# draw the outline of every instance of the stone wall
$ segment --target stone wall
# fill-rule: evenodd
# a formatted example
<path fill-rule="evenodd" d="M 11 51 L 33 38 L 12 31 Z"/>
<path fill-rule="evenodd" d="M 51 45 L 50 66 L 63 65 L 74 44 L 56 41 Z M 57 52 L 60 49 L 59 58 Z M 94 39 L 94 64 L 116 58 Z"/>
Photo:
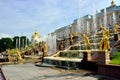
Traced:
<path fill-rule="evenodd" d="M 106 76 L 115 78 L 120 79 L 120 66 L 118 65 L 98 65 L 98 74 Z"/>
<path fill-rule="evenodd" d="M 92 71 L 97 71 L 98 69 L 98 64 L 97 66 L 96 62 L 88 61 L 82 61 L 80 67 L 80 69 L 84 69 Z"/>

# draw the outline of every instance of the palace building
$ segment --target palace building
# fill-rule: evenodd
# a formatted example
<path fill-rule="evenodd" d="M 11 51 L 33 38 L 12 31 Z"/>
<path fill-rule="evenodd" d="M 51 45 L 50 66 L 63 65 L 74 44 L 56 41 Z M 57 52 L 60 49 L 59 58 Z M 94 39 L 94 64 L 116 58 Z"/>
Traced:
<path fill-rule="evenodd" d="M 116 6 L 113 0 L 111 3 L 111 6 L 107 7 L 108 8 L 103 9 L 98 13 L 96 15 L 96 19 L 97 27 L 99 27 L 101 23 L 105 24 L 105 22 L 106 22 L 106 26 L 109 26 L 107 27 L 112 28 L 116 22 L 119 26 L 120 24 L 120 6 Z M 105 13 L 106 15 L 106 21 L 105 20 Z"/>
<path fill-rule="evenodd" d="M 55 31 L 50 34 L 55 35 L 56 35 L 57 39 L 62 38 L 62 39 L 67 38 L 68 38 L 71 33 L 74 35 L 74 33 L 84 33 L 88 32 L 89 29 L 92 34 L 92 31 L 95 25 L 98 31 L 99 29 L 101 24 L 102 24 L 106 27 L 110 29 L 112 29 L 114 25 L 114 24 L 118 24 L 120 27 L 120 6 L 117 6 L 113 0 L 112 0 L 111 5 L 109 7 L 102 9 L 98 12 L 97 10 L 96 13 L 97 14 L 91 15 L 89 14 L 82 17 L 74 20 L 72 24 L 65 26 L 55 30 Z"/>

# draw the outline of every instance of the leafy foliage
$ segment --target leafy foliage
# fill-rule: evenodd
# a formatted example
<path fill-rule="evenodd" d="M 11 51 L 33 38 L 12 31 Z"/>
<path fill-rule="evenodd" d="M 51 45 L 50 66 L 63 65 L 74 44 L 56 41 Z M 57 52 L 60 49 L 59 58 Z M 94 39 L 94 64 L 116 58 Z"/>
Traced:
<path fill-rule="evenodd" d="M 0 40 L 0 52 L 2 52 L 9 48 L 12 49 L 13 47 L 13 42 L 11 38 L 3 38 L 1 39 Z"/>
<path fill-rule="evenodd" d="M 112 58 L 111 62 L 110 63 L 112 64 L 116 64 L 120 65 L 120 52 L 116 52 L 116 53 Z"/>

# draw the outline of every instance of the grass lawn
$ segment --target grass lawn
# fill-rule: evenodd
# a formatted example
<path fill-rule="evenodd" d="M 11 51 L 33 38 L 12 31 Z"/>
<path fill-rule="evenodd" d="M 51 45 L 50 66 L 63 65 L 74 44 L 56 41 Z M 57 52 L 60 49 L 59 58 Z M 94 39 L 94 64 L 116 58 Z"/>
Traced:
<path fill-rule="evenodd" d="M 116 53 L 113 57 L 110 63 L 111 64 L 115 64 L 120 65 L 120 52 L 116 52 Z"/>

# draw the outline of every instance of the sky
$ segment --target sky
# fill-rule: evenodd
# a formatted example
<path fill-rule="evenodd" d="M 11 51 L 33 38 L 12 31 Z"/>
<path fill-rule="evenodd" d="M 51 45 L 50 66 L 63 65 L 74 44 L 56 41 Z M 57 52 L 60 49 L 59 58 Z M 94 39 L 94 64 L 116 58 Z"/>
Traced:
<path fill-rule="evenodd" d="M 12 37 L 17 36 L 26 36 L 29 38 L 31 38 L 32 34 L 36 31 L 43 37 L 49 35 L 47 34 L 54 31 L 54 30 L 64 26 L 66 26 L 70 24 L 76 19 L 80 16 L 83 16 L 89 14 L 93 14 L 96 10 L 100 11 L 99 10 L 104 8 L 110 6 L 110 4 L 112 0 L 0 0 L 0 38 L 6 36 Z M 120 5 L 120 0 L 114 0 L 116 4 L 116 5 Z"/>

